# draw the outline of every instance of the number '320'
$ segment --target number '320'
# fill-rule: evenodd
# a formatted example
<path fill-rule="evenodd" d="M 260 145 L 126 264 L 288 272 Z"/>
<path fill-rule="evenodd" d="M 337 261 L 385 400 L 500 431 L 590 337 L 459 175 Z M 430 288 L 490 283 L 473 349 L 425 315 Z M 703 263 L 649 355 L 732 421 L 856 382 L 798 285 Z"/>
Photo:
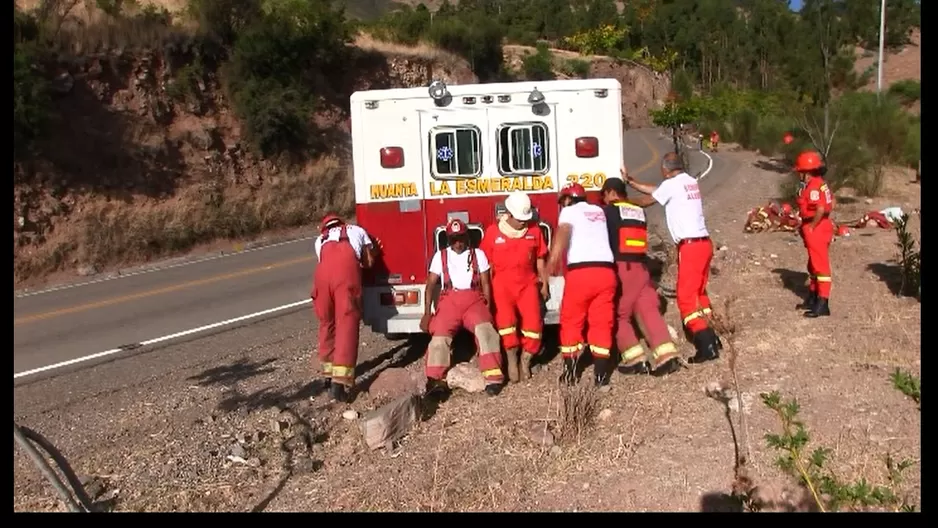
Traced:
<path fill-rule="evenodd" d="M 586 189 L 597 188 L 601 188 L 607 177 L 604 173 L 600 172 L 596 173 L 570 174 L 566 177 L 566 183 L 577 183 Z"/>

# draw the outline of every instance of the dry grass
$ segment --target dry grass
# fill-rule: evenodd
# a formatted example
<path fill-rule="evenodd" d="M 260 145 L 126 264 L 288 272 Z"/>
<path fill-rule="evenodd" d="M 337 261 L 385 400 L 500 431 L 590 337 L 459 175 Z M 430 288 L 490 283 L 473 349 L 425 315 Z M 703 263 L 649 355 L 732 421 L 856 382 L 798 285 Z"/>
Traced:
<path fill-rule="evenodd" d="M 192 35 L 192 28 L 185 24 L 183 17 L 173 16 L 174 23 L 167 25 L 161 21 L 143 16 L 145 4 L 125 7 L 119 16 L 112 17 L 100 10 L 93 0 L 45 0 L 37 2 L 21 2 L 22 9 L 36 13 L 40 25 L 53 50 L 57 52 L 78 55 L 114 50 L 156 49 L 168 42 Z"/>
<path fill-rule="evenodd" d="M 355 37 L 352 45 L 363 50 L 377 53 L 391 57 L 402 57 L 430 61 L 447 68 L 457 67 L 465 64 L 465 60 L 456 55 L 425 42 L 413 46 L 381 40 L 368 33 L 360 32 Z"/>
<path fill-rule="evenodd" d="M 297 227 L 314 222 L 328 210 L 346 215 L 354 213 L 354 194 L 349 168 L 334 158 L 325 158 L 296 172 L 271 178 L 254 190 L 226 187 L 222 182 L 209 182 L 200 186 L 186 188 L 171 199 L 154 203 L 129 203 L 92 198 L 45 244 L 29 253 L 17 255 L 14 276 L 28 277 L 56 271 L 64 264 L 75 261 L 100 268 L 111 265 L 148 260 L 188 250 L 199 243 L 217 239 L 242 239 L 255 236 L 267 231 Z"/>
<path fill-rule="evenodd" d="M 596 388 L 586 381 L 572 387 L 564 387 L 561 391 L 562 406 L 561 421 L 561 439 L 567 443 L 573 442 L 578 443 L 588 434 L 594 425 L 595 420 L 600 410 L 599 406 L 600 402 Z"/>

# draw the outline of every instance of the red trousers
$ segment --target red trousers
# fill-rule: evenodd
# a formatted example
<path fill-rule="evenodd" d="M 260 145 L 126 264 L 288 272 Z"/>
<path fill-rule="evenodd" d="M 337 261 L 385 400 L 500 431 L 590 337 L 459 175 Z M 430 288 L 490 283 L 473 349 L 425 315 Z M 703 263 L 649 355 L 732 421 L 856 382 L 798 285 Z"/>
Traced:
<path fill-rule="evenodd" d="M 832 221 L 828 218 L 822 220 L 814 230 L 803 224 L 801 228 L 801 234 L 808 253 L 808 261 L 807 266 L 810 279 L 809 287 L 811 292 L 829 300 L 831 292 L 831 268 L 829 254 L 829 248 L 834 236 L 834 227 Z"/>
<path fill-rule="evenodd" d="M 501 341 L 502 346 L 507 350 L 522 347 L 524 351 L 530 354 L 536 354 L 540 351 L 543 325 L 543 317 L 541 307 L 541 300 L 538 284 L 535 280 L 519 284 L 510 278 L 493 280 L 493 300 L 495 307 L 494 319 Z M 518 329 L 520 318 L 520 340 Z"/>
<path fill-rule="evenodd" d="M 617 262 L 617 268 L 620 288 L 616 312 L 617 320 L 616 343 L 621 354 L 620 365 L 631 366 L 642 362 L 645 357 L 645 352 L 632 326 L 632 318 L 634 317 L 652 351 L 653 364 L 657 366 L 676 356 L 678 352 L 671 340 L 667 325 L 659 310 L 659 299 L 647 267 L 643 263 L 633 262 Z"/>
<path fill-rule="evenodd" d="M 346 242 L 327 242 L 322 246 L 320 260 L 315 272 L 311 296 L 314 302 L 315 312 L 320 322 L 318 340 L 319 360 L 325 375 L 331 377 L 333 381 L 347 385 L 353 385 L 355 378 L 355 368 L 357 364 L 361 308 L 362 286 L 359 260 L 350 244 Z"/>
<path fill-rule="evenodd" d="M 707 292 L 710 268 L 713 255 L 713 246 L 710 238 L 702 239 L 681 241 L 678 245 L 678 266 L 676 292 L 677 305 L 684 325 L 690 333 L 694 334 L 708 327 L 707 318 L 711 312 L 711 305 Z"/>
<path fill-rule="evenodd" d="M 617 277 L 613 268 L 598 267 L 568 269 L 565 274 L 565 281 L 559 316 L 560 330 L 560 350 L 564 358 L 577 357 L 584 344 L 588 344 L 592 355 L 597 358 L 608 358 L 613 344 L 613 333 L 615 322 L 615 299 L 617 287 Z"/>
<path fill-rule="evenodd" d="M 490 383 L 501 383 L 504 379 L 499 338 L 494 326 L 492 316 L 480 293 L 474 290 L 451 290 L 442 293 L 436 307 L 436 311 L 431 320 L 429 330 L 432 338 L 427 351 L 425 371 L 427 377 L 431 379 L 442 380 L 451 364 L 452 339 L 462 327 L 473 333 L 479 353 L 479 367 L 485 380 Z"/>

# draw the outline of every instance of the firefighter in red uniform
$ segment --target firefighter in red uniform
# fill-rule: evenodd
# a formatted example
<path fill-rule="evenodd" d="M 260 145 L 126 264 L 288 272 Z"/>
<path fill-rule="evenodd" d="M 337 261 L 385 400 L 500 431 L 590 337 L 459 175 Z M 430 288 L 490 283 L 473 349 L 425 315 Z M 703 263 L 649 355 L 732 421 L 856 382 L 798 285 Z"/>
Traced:
<path fill-rule="evenodd" d="M 545 262 L 548 250 L 542 231 L 536 223 L 531 222 L 533 215 L 530 198 L 524 192 L 516 191 L 508 196 L 505 201 L 506 214 L 486 230 L 481 247 L 491 265 L 495 323 L 506 353 L 508 378 L 512 382 L 531 378 L 530 366 L 533 358 L 540 350 L 543 324 L 541 301 L 549 298 L 549 285 Z"/>
<path fill-rule="evenodd" d="M 649 370 L 658 375 L 674 372 L 680 365 L 678 361 L 678 350 L 671 340 L 667 325 L 659 310 L 658 295 L 646 265 L 648 236 L 645 212 L 643 208 L 654 204 L 655 200 L 651 196 L 627 198 L 627 191 L 624 180 L 627 176 L 627 170 L 622 168 L 623 179 L 609 178 L 603 183 L 602 192 L 611 248 L 615 255 L 619 281 L 619 288 L 617 304 L 617 328 L 615 341 L 620 353 L 619 371 L 624 374 L 648 372 L 649 368 L 644 349 L 632 326 L 633 315 L 652 350 L 652 362 Z"/>
<path fill-rule="evenodd" d="M 311 296 L 314 302 L 315 313 L 320 321 L 318 339 L 319 360 L 333 398 L 338 401 L 347 401 L 349 390 L 354 384 L 358 353 L 362 287 L 361 267 L 369 268 L 373 265 L 375 258 L 374 246 L 367 232 L 359 226 L 347 224 L 336 215 L 327 215 L 321 223 L 321 235 L 315 240 L 314 247 L 319 263 L 315 271 Z"/>
<path fill-rule="evenodd" d="M 829 248 L 834 236 L 834 226 L 830 218 L 835 202 L 832 191 L 825 182 L 823 176 L 826 171 L 826 167 L 819 153 L 814 151 L 804 151 L 797 158 L 793 169 L 801 175 L 802 188 L 797 199 L 797 203 L 802 221 L 800 231 L 808 254 L 809 296 L 798 308 L 808 310 L 803 314 L 807 317 L 830 316 L 829 302 L 831 290 L 831 268 L 829 254 Z"/>
<path fill-rule="evenodd" d="M 495 329 L 491 312 L 492 300 L 489 263 L 483 250 L 470 248 L 468 227 L 461 221 L 453 218 L 448 224 L 446 230 L 449 246 L 436 252 L 431 260 L 427 281 L 425 299 L 425 311 L 420 323 L 421 330 L 432 334 L 426 357 L 427 394 L 446 391 L 445 375 L 450 367 L 453 337 L 463 327 L 474 335 L 479 352 L 479 365 L 486 382 L 485 392 L 491 396 L 498 396 L 504 382 L 499 337 Z M 436 305 L 436 312 L 432 313 L 433 292 L 442 279 L 442 287 Z"/>
<path fill-rule="evenodd" d="M 617 286 L 616 268 L 610 244 L 605 215 L 601 207 L 587 203 L 585 189 L 577 183 L 570 183 L 562 188 L 559 199 L 561 207 L 556 234 L 553 239 L 547 269 L 558 270 L 565 258 L 564 286 L 560 309 L 560 349 L 565 367 L 559 381 L 572 385 L 576 383 L 576 364 L 584 345 L 588 346 L 594 360 L 594 382 L 597 386 L 608 384 L 610 352 L 613 344 L 615 301 Z"/>
<path fill-rule="evenodd" d="M 719 133 L 715 130 L 713 130 L 710 135 L 711 150 L 714 152 L 717 152 L 720 139 Z"/>
<path fill-rule="evenodd" d="M 661 168 L 662 182 L 657 186 L 637 182 L 626 173 L 627 182 L 638 191 L 652 196 L 656 201 L 664 206 L 668 230 L 678 249 L 678 267 L 676 291 L 677 303 L 685 328 L 692 336 L 697 353 L 688 362 L 697 363 L 718 358 L 722 343 L 707 319 L 712 312 L 707 287 L 713 252 L 713 246 L 705 221 L 700 190 L 697 180 L 686 173 L 679 156 L 672 151 L 663 157 Z"/>

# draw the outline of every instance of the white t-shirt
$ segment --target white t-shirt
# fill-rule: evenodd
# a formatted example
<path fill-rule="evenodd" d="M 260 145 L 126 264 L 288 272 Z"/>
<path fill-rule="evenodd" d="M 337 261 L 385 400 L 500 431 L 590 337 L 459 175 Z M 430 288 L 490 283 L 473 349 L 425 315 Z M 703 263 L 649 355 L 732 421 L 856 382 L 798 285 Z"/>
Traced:
<path fill-rule="evenodd" d="M 699 186 L 697 180 L 686 173 L 681 173 L 663 181 L 652 194 L 653 198 L 664 206 L 667 226 L 671 236 L 675 243 L 685 239 L 693 238 L 708 237 L 709 233 L 706 226 Z"/>
<path fill-rule="evenodd" d="M 572 226 L 572 231 L 567 254 L 567 265 L 585 262 L 614 262 L 614 257 L 610 245 L 608 231 L 604 211 L 598 206 L 585 202 L 581 202 L 561 209 L 558 220 L 558 224 L 568 224 Z"/>
<path fill-rule="evenodd" d="M 467 290 L 471 289 L 472 277 L 473 271 L 468 259 L 471 252 L 467 250 L 460 254 L 456 254 L 451 248 L 447 247 L 447 264 L 450 280 L 454 289 L 459 290 Z M 441 251 L 437 251 L 432 258 L 429 267 L 429 272 L 440 276 L 440 280 L 443 281 L 443 273 Z M 474 250 L 478 265 L 479 273 L 484 273 L 490 269 L 490 265 L 485 253 L 481 250 L 476 248 Z"/>
<path fill-rule="evenodd" d="M 360 260 L 362 249 L 366 246 L 372 244 L 372 241 L 364 229 L 356 225 L 346 224 L 346 231 L 349 241 L 357 256 Z M 316 238 L 314 245 L 317 259 L 321 259 L 321 250 L 324 243 L 338 241 L 340 236 L 341 226 L 330 228 L 326 237 L 320 236 Z"/>

